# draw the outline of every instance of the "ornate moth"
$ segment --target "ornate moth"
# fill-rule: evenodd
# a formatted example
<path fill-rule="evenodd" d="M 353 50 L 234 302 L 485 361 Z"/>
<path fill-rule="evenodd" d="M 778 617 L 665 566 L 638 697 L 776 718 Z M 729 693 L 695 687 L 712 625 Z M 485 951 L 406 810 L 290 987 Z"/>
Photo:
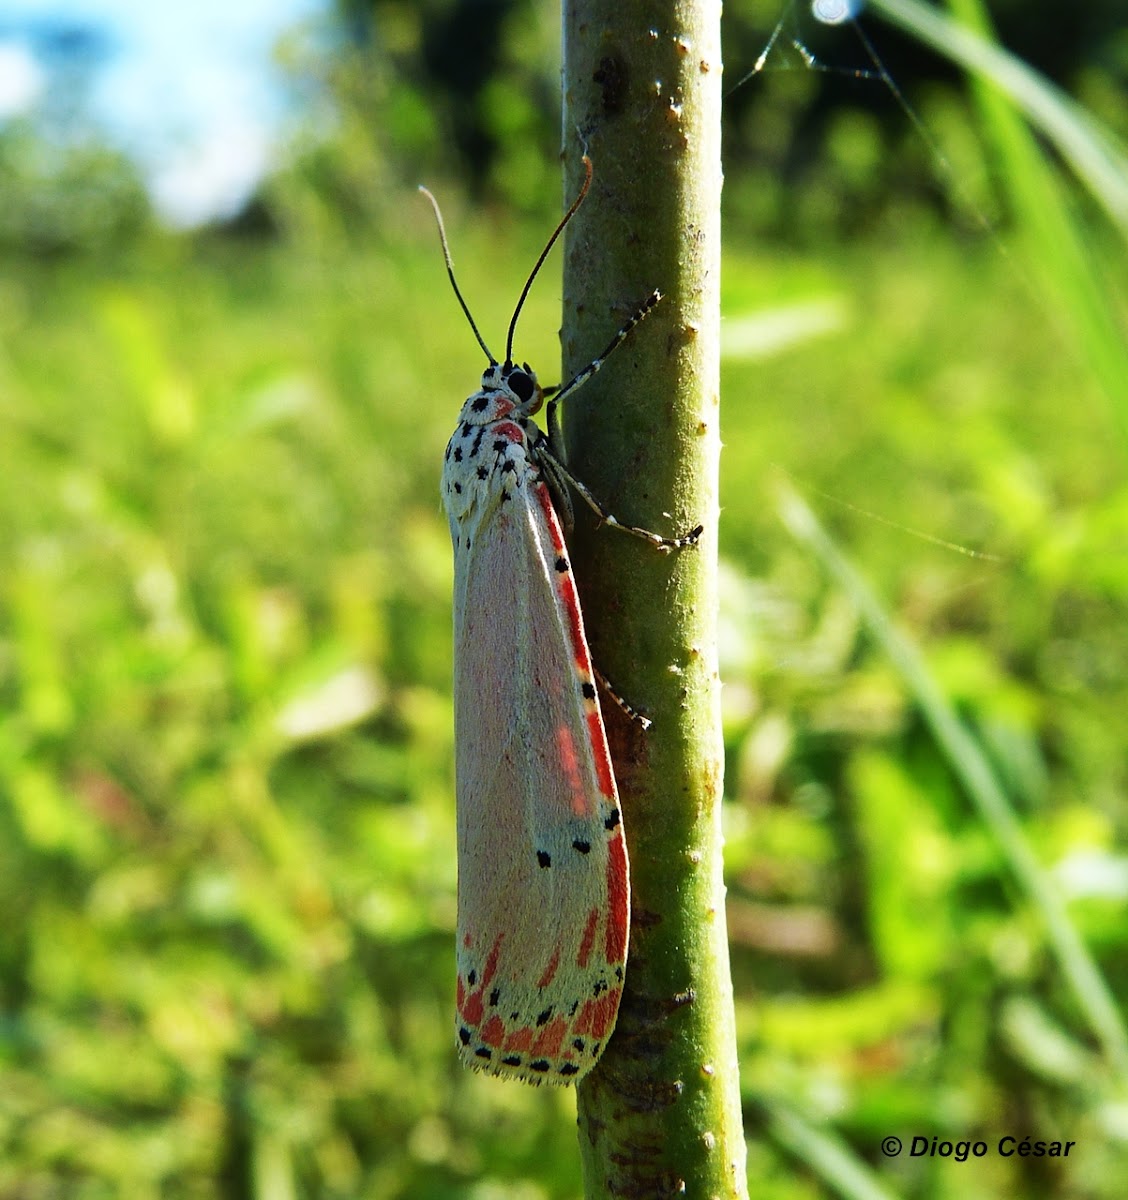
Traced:
<path fill-rule="evenodd" d="M 437 201 L 423 188 L 435 211 L 447 271 L 458 301 L 488 361 L 479 390 L 465 402 L 445 455 L 441 489 L 455 556 L 454 633 L 458 861 L 457 1030 L 459 1056 L 467 1066 L 530 1082 L 571 1083 L 596 1063 L 616 1022 L 623 983 L 629 927 L 629 870 L 618 799 L 584 626 L 557 506 L 571 522 L 568 484 L 606 521 L 666 551 L 697 542 L 701 526 L 674 540 L 617 522 L 569 472 L 561 457 L 557 405 L 589 379 L 660 299 L 656 291 L 614 337 L 603 354 L 562 387 L 543 389 L 528 364 L 515 365 L 511 349 L 520 309 L 544 260 L 591 187 L 592 167 L 587 155 L 584 187 L 543 249 L 524 287 L 509 325 L 504 364 L 490 353 L 458 288 Z M 547 437 L 531 420 L 548 398 Z"/>

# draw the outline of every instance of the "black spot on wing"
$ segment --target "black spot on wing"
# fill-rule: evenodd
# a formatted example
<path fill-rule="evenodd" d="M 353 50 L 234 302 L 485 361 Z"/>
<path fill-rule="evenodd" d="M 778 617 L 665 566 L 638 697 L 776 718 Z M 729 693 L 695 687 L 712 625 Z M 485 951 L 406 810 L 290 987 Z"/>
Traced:
<path fill-rule="evenodd" d="M 548 852 L 541 850 L 537 852 L 537 859 L 538 863 L 541 868 L 547 868 L 551 867 L 551 857 Z"/>

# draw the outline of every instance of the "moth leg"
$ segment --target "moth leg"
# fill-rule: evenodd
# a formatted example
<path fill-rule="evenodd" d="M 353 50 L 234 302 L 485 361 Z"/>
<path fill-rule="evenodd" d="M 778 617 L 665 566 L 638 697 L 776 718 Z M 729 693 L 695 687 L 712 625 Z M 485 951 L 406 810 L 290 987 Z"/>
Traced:
<path fill-rule="evenodd" d="M 666 538 L 647 530 L 619 522 L 564 465 L 564 445 L 559 413 L 559 404 L 597 373 L 612 353 L 625 341 L 632 331 L 662 299 L 661 294 L 656 288 L 632 316 L 616 333 L 601 354 L 594 359 L 565 384 L 544 389 L 544 394 L 549 397 L 546 409 L 547 435 L 537 447 L 537 456 L 554 499 L 559 501 L 568 529 L 572 527 L 574 515 L 565 483 L 570 484 L 603 522 L 649 542 L 661 551 L 666 552 L 696 543 L 704 528 L 700 525 L 678 538 Z"/>
<path fill-rule="evenodd" d="M 552 498 L 554 506 L 566 532 L 570 534 L 574 526 L 574 509 L 567 484 L 569 477 L 566 471 L 562 471 L 558 458 L 551 450 L 551 438 L 546 438 L 542 435 L 537 451 L 537 461 Z"/>
<path fill-rule="evenodd" d="M 551 481 L 566 481 L 580 496 L 604 523 L 648 542 L 661 552 L 665 553 L 696 544 L 705 527 L 700 524 L 676 538 L 668 538 L 643 528 L 621 522 L 599 502 L 589 489 L 575 477 L 552 451 L 546 443 L 537 448 L 538 459 L 545 471 L 546 477 Z"/>
<path fill-rule="evenodd" d="M 603 352 L 582 369 L 566 383 L 544 389 L 544 394 L 549 398 L 546 410 L 546 421 L 550 446 L 553 453 L 559 460 L 563 458 L 563 442 L 558 409 L 560 403 L 597 373 L 607 359 L 626 339 L 632 331 L 663 298 L 656 288 L 640 307 L 616 333 Z"/>
<path fill-rule="evenodd" d="M 606 678 L 598 669 L 593 667 L 593 672 L 597 680 L 609 696 L 631 721 L 636 722 L 644 732 L 651 727 L 652 721 L 637 710 L 614 689 Z"/>

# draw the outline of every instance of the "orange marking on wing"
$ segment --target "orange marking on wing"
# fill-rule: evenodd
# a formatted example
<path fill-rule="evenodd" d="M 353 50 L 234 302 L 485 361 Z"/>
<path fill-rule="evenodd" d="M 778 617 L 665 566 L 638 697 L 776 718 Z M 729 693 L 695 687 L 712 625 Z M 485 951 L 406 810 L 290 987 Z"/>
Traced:
<path fill-rule="evenodd" d="M 586 672 L 590 673 L 590 661 L 579 602 L 573 578 L 570 573 L 557 576 L 557 590 L 568 619 L 570 640 L 574 661 Z M 545 483 L 535 486 L 535 493 L 549 528 L 555 551 L 565 553 L 566 548 L 549 489 Z"/>
<path fill-rule="evenodd" d="M 535 485 L 534 489 L 537 500 L 545 516 L 554 548 L 558 552 L 563 552 L 566 548 L 559 522 L 548 486 L 543 481 Z"/>
<path fill-rule="evenodd" d="M 589 659 L 585 650 L 586 640 L 577 596 L 574 588 L 568 579 L 560 588 L 562 598 L 569 623 L 570 638 L 575 660 L 585 671 L 589 666 Z"/>
<path fill-rule="evenodd" d="M 627 863 L 624 841 L 620 830 L 608 843 L 607 884 L 609 917 L 605 932 L 605 955 L 608 962 L 616 964 L 625 960 L 628 934 L 628 915 L 629 905 Z"/>
<path fill-rule="evenodd" d="M 575 1030 L 576 1034 L 585 1034 L 598 1039 L 604 1038 L 613 1026 L 617 1015 L 621 993 L 621 988 L 615 988 L 597 999 L 592 999 L 585 1002 L 576 1021 Z"/>
<path fill-rule="evenodd" d="M 505 1037 L 505 1029 L 503 1021 L 498 1015 L 493 1014 L 479 1030 L 479 1038 L 485 1044 L 497 1048 L 503 1044 Z"/>
<path fill-rule="evenodd" d="M 594 1012 L 594 1007 L 597 1002 L 593 1000 L 588 1000 L 582 1006 L 575 1020 L 574 1031 L 577 1035 L 587 1036 L 592 1035 L 591 1024 Z"/>
<path fill-rule="evenodd" d="M 561 947 L 557 945 L 552 957 L 540 979 L 537 981 L 537 987 L 542 989 L 549 986 L 556 974 L 561 956 Z"/>
<path fill-rule="evenodd" d="M 587 968 L 595 939 L 600 913 L 598 909 L 594 908 L 590 911 L 576 959 L 577 966 L 583 969 Z"/>
<path fill-rule="evenodd" d="M 526 1052 L 530 1050 L 533 1044 L 533 1030 L 528 1026 L 518 1028 L 507 1035 L 502 1048 L 507 1051 L 513 1051 Z"/>
<path fill-rule="evenodd" d="M 559 1057 L 561 1046 L 568 1031 L 568 1023 L 563 1016 L 557 1016 L 548 1022 L 538 1034 L 532 1048 L 532 1053 L 538 1056 L 545 1056 L 551 1058 Z"/>
<path fill-rule="evenodd" d="M 496 972 L 503 934 L 499 934 L 495 940 L 487 959 L 486 966 L 483 972 L 480 988 L 484 989 L 489 983 Z"/>
<path fill-rule="evenodd" d="M 602 795 L 614 801 L 617 797 L 601 714 L 597 710 L 587 713 L 588 733 L 596 768 L 597 784 Z"/>
<path fill-rule="evenodd" d="M 496 971 L 503 935 L 498 935 L 491 949 L 480 982 L 468 992 L 460 974 L 457 980 L 457 1010 L 467 1024 L 474 1026 L 480 1025 L 485 1009 L 483 995 Z"/>
<path fill-rule="evenodd" d="M 565 775 L 571 798 L 572 813 L 578 817 L 585 817 L 591 814 L 590 800 L 586 793 L 580 772 L 575 743 L 571 729 L 566 725 L 558 725 L 555 732 L 557 756 L 561 771 Z"/>
<path fill-rule="evenodd" d="M 459 1004 L 458 1009 L 465 1022 L 472 1026 L 478 1026 L 481 1022 L 484 1012 L 484 1001 L 480 990 L 475 990 L 465 997 Z"/>

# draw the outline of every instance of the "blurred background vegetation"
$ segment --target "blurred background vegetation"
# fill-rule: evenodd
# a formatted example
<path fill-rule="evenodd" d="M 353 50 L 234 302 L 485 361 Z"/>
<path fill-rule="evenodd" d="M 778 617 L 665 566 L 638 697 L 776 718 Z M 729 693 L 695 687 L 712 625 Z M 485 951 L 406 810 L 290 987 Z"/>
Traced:
<path fill-rule="evenodd" d="M 506 1085 L 462 1072 L 452 1051 L 454 877 L 449 544 L 436 493 L 442 445 L 482 362 L 445 282 L 429 212 L 412 189 L 425 179 L 443 199 L 462 286 L 487 337 L 503 328 L 525 272 L 559 211 L 558 12 L 534 0 L 343 0 L 277 46 L 293 100 L 286 152 L 233 218 L 175 232 L 156 219 L 139 168 L 85 117 L 88 41 L 72 37 L 46 101 L 0 130 L 0 1197 L 571 1197 L 579 1194 L 571 1094 Z M 723 519 L 727 874 L 751 1176 L 757 1197 L 1121 1197 L 1128 1174 L 1128 1091 L 1121 1008 L 1099 1016 L 1100 986 L 1067 956 L 1079 936 L 1117 999 L 1128 985 L 1128 637 L 1128 500 L 1124 397 L 1092 365 L 1077 308 L 1054 284 L 997 129 L 958 71 L 873 18 L 864 25 L 936 145 L 926 143 L 881 81 L 850 27 L 821 28 L 797 15 L 802 46 L 830 71 L 808 69 L 787 42 L 727 100 Z M 1124 138 L 1128 37 L 1119 0 L 995 3 L 1000 38 Z M 1091 199 L 1060 176 L 1055 186 L 1119 331 L 1126 311 L 1123 245 Z M 994 1141 L 1003 1136 L 1077 1140 L 1069 1159 L 881 1159 L 887 1134 Z M 888 656 L 866 596 L 920 647 L 922 670 L 973 736 L 982 761 L 945 745 L 921 682 Z M 550 379 L 557 363 L 558 295 L 551 266 L 526 306 L 518 352 Z M 727 78 L 751 71 L 783 7 L 726 6 Z M 967 779 L 977 761 L 999 781 L 1014 828 L 992 822 Z M 836 542 L 804 537 L 784 472 Z"/>

